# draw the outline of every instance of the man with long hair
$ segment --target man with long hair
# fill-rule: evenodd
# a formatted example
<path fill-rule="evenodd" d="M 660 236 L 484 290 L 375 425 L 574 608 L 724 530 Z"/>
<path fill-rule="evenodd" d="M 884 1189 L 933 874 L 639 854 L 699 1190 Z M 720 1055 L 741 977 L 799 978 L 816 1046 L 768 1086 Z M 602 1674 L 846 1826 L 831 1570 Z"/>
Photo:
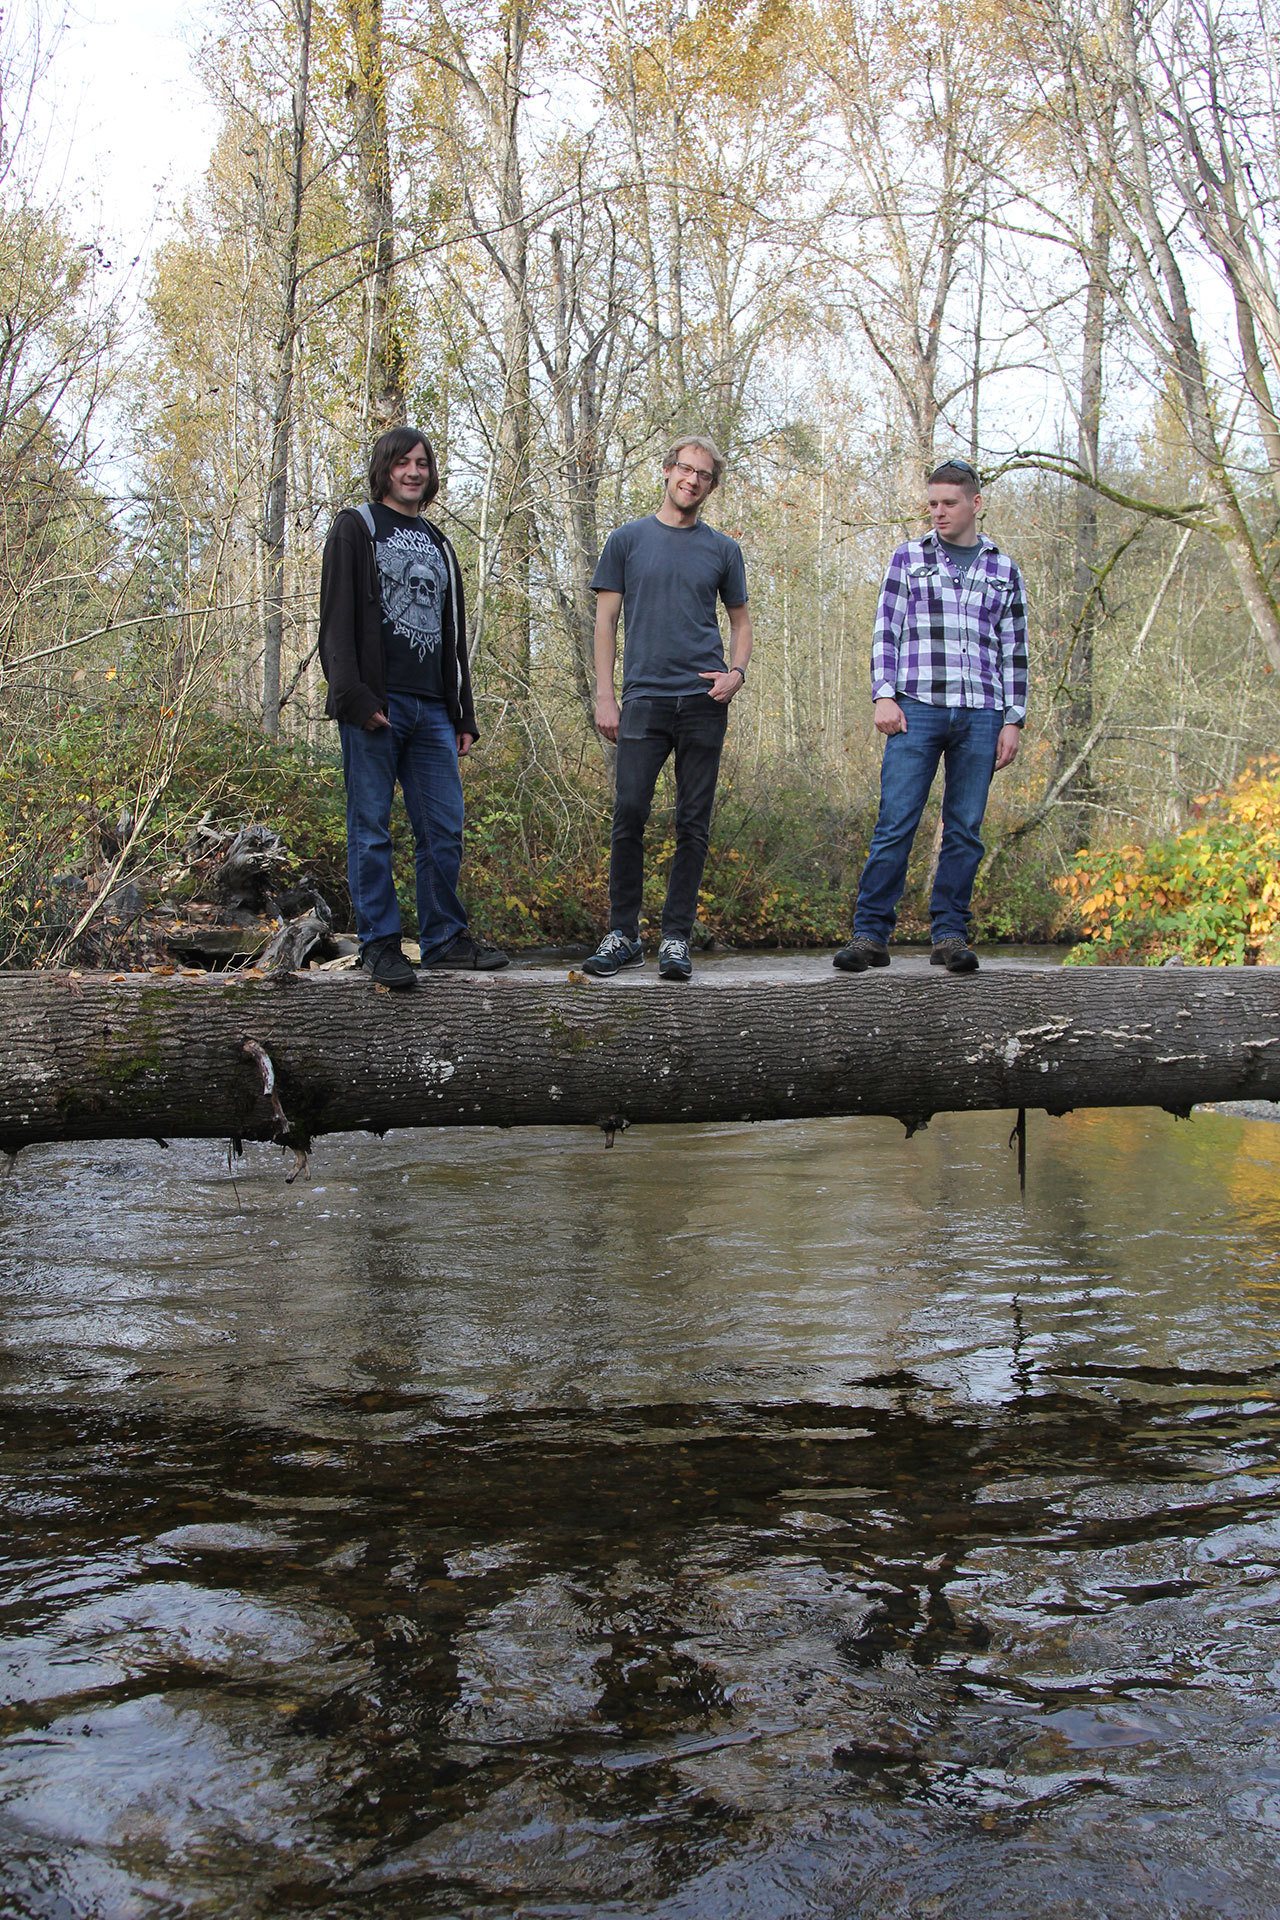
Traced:
<path fill-rule="evenodd" d="M 400 914 L 393 877 L 390 815 L 395 786 L 400 785 L 413 834 L 420 957 L 423 967 L 491 970 L 507 965 L 505 953 L 473 938 L 459 893 L 464 811 L 459 763 L 479 737 L 470 684 L 462 575 L 451 542 L 423 513 L 439 492 L 438 466 L 429 440 L 419 430 L 405 426 L 383 433 L 371 451 L 368 470 L 369 503 L 338 513 L 325 543 L 321 580 L 319 654 L 328 685 L 326 714 L 339 723 L 347 804 L 348 875 L 362 965 L 377 984 L 399 991 L 415 987 L 417 975 L 402 951 Z"/>
<path fill-rule="evenodd" d="M 700 513 L 725 470 L 723 454 L 706 436 L 689 434 L 674 442 L 663 459 L 663 498 L 655 512 L 617 528 L 605 543 L 591 584 L 597 595 L 595 627 L 596 726 L 617 747 L 610 869 L 610 927 L 584 968 L 600 978 L 644 962 L 639 923 L 643 882 L 643 838 L 658 775 L 668 756 L 675 755 L 676 841 L 662 918 L 658 960 L 660 977 L 683 982 L 692 975 L 690 948 L 729 705 L 745 683 L 753 640 L 742 554 L 735 540 L 701 522 Z M 626 625 L 621 706 L 614 690 L 619 616 Z M 728 661 L 718 621 L 718 604 L 726 607 L 730 642 Z"/>

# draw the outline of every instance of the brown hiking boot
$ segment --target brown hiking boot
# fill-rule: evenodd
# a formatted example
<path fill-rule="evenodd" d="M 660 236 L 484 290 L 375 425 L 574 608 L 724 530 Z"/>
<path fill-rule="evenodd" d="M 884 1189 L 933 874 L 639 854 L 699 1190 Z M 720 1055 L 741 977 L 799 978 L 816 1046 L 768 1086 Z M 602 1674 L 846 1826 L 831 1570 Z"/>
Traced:
<path fill-rule="evenodd" d="M 881 968 L 890 966 L 890 955 L 887 945 L 877 941 L 868 936 L 855 934 L 847 944 L 833 955 L 832 964 L 838 970 L 850 973 L 859 973 L 870 968 Z"/>
<path fill-rule="evenodd" d="M 960 974 L 976 972 L 980 966 L 978 956 L 965 939 L 960 937 L 953 937 L 937 941 L 933 946 L 930 957 L 931 965 L 944 967 L 950 972 Z"/>

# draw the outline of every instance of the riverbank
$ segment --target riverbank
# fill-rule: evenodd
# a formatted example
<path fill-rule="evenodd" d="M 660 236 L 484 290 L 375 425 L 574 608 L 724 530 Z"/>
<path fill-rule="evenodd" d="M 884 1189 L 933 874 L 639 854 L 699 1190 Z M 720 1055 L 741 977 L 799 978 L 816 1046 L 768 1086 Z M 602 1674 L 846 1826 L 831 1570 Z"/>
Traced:
<path fill-rule="evenodd" d="M 184 958 L 166 940 L 175 920 L 234 926 L 234 908 L 219 894 L 218 851 L 251 822 L 277 836 L 285 857 L 272 866 L 259 908 L 269 917 L 289 917 L 288 901 L 314 895 L 324 902 L 334 929 L 352 924 L 345 875 L 345 819 L 340 766 L 330 745 L 318 753 L 209 717 L 194 725 L 161 790 L 142 802 L 148 743 L 145 725 L 126 711 L 116 727 L 85 714 L 37 742 L 14 742 L 0 779 L 0 965 L 139 966 Z M 468 817 L 464 889 L 474 925 L 485 937 L 519 953 L 547 947 L 590 949 L 608 921 L 609 794 L 603 761 L 590 749 L 572 765 L 554 756 L 540 762 L 510 731 L 485 746 L 465 768 Z M 789 765 L 747 772 L 726 761 L 701 899 L 697 939 L 743 950 L 836 947 L 848 937 L 852 896 L 874 821 L 875 792 L 839 790 L 830 774 Z M 1053 938 L 1063 920 L 1053 850 L 1032 838 L 1019 847 L 975 897 L 975 934 L 983 942 Z M 672 795 L 664 775 L 649 828 L 645 913 L 657 927 L 674 835 Z M 903 904 L 899 931 L 906 940 L 928 936 L 927 886 L 934 817 L 926 815 Z M 405 928 L 415 925 L 407 828 L 398 807 L 393 822 Z M 98 903 L 80 936 L 72 931 Z"/>

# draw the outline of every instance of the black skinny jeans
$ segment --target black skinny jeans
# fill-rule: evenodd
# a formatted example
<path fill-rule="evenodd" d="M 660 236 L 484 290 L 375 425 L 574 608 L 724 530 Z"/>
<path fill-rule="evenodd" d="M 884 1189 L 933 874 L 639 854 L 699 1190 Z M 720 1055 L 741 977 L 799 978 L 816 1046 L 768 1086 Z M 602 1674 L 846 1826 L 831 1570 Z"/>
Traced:
<path fill-rule="evenodd" d="M 676 842 L 662 919 L 662 938 L 690 939 L 709 841 L 709 830 L 728 713 L 727 703 L 716 702 L 705 692 L 675 698 L 633 698 L 622 706 L 617 748 L 610 871 L 611 927 L 637 940 L 643 885 L 643 839 L 659 772 L 671 753 L 675 754 Z"/>

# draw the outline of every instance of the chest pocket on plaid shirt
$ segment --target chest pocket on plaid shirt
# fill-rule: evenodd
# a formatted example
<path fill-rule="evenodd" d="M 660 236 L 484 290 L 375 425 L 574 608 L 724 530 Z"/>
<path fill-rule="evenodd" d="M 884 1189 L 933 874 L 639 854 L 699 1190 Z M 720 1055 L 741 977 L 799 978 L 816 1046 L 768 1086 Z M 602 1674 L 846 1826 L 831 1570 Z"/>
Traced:
<path fill-rule="evenodd" d="M 937 611 L 943 607 L 943 576 L 940 568 L 936 566 L 921 565 L 911 568 L 908 578 L 909 600 L 911 605 L 922 611 Z"/>
<path fill-rule="evenodd" d="M 1013 592 L 1012 577 L 1001 574 L 993 578 L 989 577 L 981 583 L 981 596 L 983 609 L 994 626 L 1009 606 Z"/>

